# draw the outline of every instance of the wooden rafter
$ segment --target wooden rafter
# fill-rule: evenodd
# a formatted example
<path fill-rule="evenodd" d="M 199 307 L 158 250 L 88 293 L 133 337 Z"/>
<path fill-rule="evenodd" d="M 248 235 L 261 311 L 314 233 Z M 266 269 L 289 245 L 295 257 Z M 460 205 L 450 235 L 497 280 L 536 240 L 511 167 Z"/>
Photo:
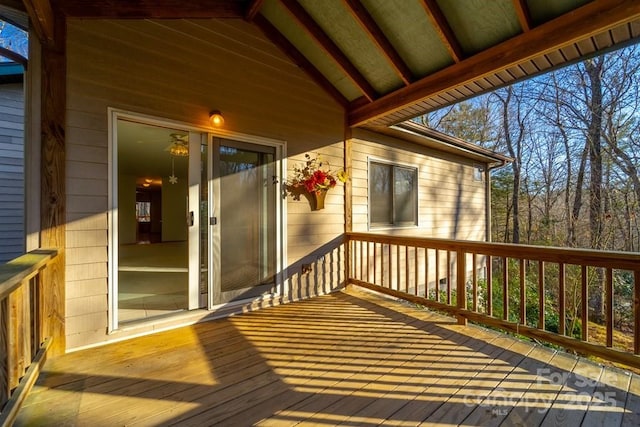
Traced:
<path fill-rule="evenodd" d="M 431 20 L 438 34 L 455 63 L 460 62 L 464 57 L 463 51 L 457 39 L 446 18 L 435 0 L 422 0 L 421 3 L 430 20 Z"/>
<path fill-rule="evenodd" d="M 299 22 L 304 29 L 336 63 L 348 77 L 360 90 L 370 102 L 377 97 L 376 91 L 361 73 L 357 69 L 335 43 L 329 37 L 302 6 L 295 0 L 281 0 L 282 3 L 293 17 Z"/>
<path fill-rule="evenodd" d="M 391 114 L 430 97 L 508 68 L 564 46 L 568 45 L 624 23 L 640 19 L 640 3 L 636 0 L 596 0 L 581 7 L 570 13 L 538 26 L 507 41 L 479 53 L 465 60 L 415 82 L 409 86 L 399 89 L 368 104 L 350 109 L 349 116 L 350 127 L 362 125 L 379 117 Z"/>
<path fill-rule="evenodd" d="M 348 104 L 348 100 L 328 81 L 296 47 L 265 18 L 259 14 L 254 17 L 253 21 L 272 42 L 277 46 L 295 63 L 304 71 L 335 100 L 342 106 L 346 108 Z"/>
<path fill-rule="evenodd" d="M 409 68 L 364 6 L 360 0 L 343 0 L 353 17 L 358 21 L 369 37 L 377 46 L 398 75 L 406 85 L 410 84 L 414 79 L 413 74 Z"/>
<path fill-rule="evenodd" d="M 264 0 L 252 0 L 246 9 L 245 18 L 248 22 L 252 22 L 255 17 L 259 12 L 264 2 Z"/>
<path fill-rule="evenodd" d="M 139 0 L 135 1 L 125 0 L 96 1 L 84 0 L 58 0 L 56 4 L 67 17 L 86 18 L 156 18 L 160 19 L 181 18 L 244 18 L 245 14 L 244 3 L 240 1 L 218 0 L 203 0 L 195 1 L 173 0 Z"/>
<path fill-rule="evenodd" d="M 17 63 L 21 65 L 26 69 L 28 61 L 27 58 L 26 58 L 19 54 L 3 47 L 0 47 L 0 56 L 2 56 L 11 60 L 12 61 Z"/>
<path fill-rule="evenodd" d="M 24 0 L 23 2 L 29 16 L 31 24 L 38 38 L 42 43 L 44 45 L 53 45 L 55 37 L 54 20 L 54 13 L 51 4 L 48 0 Z"/>
<path fill-rule="evenodd" d="M 533 27 L 529 9 L 526 0 L 512 0 L 519 22 L 523 32 L 527 32 Z"/>

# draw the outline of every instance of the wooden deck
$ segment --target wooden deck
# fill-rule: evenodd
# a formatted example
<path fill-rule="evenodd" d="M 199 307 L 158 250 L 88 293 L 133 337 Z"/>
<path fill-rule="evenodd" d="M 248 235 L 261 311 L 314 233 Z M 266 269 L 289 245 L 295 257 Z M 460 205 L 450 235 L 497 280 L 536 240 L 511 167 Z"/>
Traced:
<path fill-rule="evenodd" d="M 498 425 L 636 425 L 640 425 L 640 377 L 620 370 L 603 367 L 576 357 L 471 326 L 458 326 L 455 320 L 354 289 L 330 295 L 69 354 L 49 361 L 19 415 L 16 425 L 69 425 L 106 426 L 129 425 L 262 425 L 266 426 L 313 425 Z"/>

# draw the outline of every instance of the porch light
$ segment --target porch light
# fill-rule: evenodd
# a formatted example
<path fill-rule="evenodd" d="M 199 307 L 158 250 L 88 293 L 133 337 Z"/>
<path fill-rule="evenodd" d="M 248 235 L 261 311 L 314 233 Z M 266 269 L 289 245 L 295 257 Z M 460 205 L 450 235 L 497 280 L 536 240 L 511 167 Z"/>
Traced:
<path fill-rule="evenodd" d="M 224 123 L 224 118 L 222 114 L 219 110 L 214 110 L 209 113 L 209 119 L 211 123 L 214 127 L 219 127 L 223 125 Z"/>

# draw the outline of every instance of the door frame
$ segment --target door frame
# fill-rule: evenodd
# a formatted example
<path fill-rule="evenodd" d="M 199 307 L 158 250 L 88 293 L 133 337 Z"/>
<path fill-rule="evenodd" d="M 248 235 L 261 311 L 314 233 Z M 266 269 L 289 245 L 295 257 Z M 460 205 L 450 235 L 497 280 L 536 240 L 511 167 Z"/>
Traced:
<path fill-rule="evenodd" d="M 117 190 L 118 186 L 117 173 L 118 169 L 117 158 L 117 122 L 121 119 L 148 125 L 172 128 L 189 133 L 189 148 L 195 152 L 200 152 L 201 138 L 206 138 L 210 157 L 214 137 L 224 138 L 261 145 L 270 145 L 276 147 L 277 195 L 282 193 L 282 184 L 286 169 L 286 141 L 272 139 L 219 129 L 213 129 L 184 122 L 135 112 L 108 106 L 108 124 L 107 129 L 108 147 L 108 204 L 107 227 L 108 237 L 107 246 L 108 318 L 107 333 L 112 334 L 121 330 L 118 320 L 118 288 L 117 284 L 118 264 L 118 215 Z M 192 239 L 192 233 L 199 234 L 200 221 L 209 221 L 209 218 L 200 218 L 200 208 L 191 203 L 200 204 L 199 186 L 206 184 L 201 182 L 199 156 L 190 156 L 189 165 L 189 181 L 197 179 L 198 185 L 189 185 L 190 210 L 194 208 L 194 226 L 189 228 L 189 281 L 194 281 L 189 287 L 189 306 L 200 305 L 198 280 L 200 272 L 200 253 L 199 248 L 200 238 Z M 276 211 L 276 246 L 277 254 L 276 277 L 276 288 L 278 294 L 286 293 L 284 286 L 287 275 L 286 258 L 286 244 L 287 234 L 286 229 L 287 205 L 283 198 L 277 196 Z M 213 275 L 212 250 L 209 250 L 207 287 L 208 293 L 206 309 L 211 310 L 217 308 L 212 304 L 213 286 Z M 212 185 L 211 174 L 212 162 L 208 158 L 207 167 L 209 203 L 208 210 L 210 217 L 212 213 Z M 212 240 L 212 228 L 210 224 L 207 236 L 210 249 Z M 141 328 L 150 323 L 140 322 Z M 149 319 L 152 324 L 157 319 Z M 192 138 L 192 134 L 200 136 Z"/>
<path fill-rule="evenodd" d="M 287 276 L 286 259 L 286 201 L 282 196 L 283 182 L 286 170 L 286 142 L 268 138 L 239 134 L 210 132 L 208 140 L 208 164 L 209 206 L 208 213 L 210 218 L 216 217 L 218 194 L 220 190 L 219 182 L 214 181 L 217 176 L 214 170 L 214 150 L 216 146 L 214 139 L 219 138 L 233 142 L 273 148 L 275 152 L 274 158 L 275 168 L 274 184 L 268 183 L 276 186 L 275 197 L 275 230 L 276 271 L 274 279 L 274 293 L 225 302 L 218 302 L 215 297 L 221 294 L 221 277 L 219 273 L 220 255 L 220 227 L 209 222 L 208 238 L 209 242 L 209 280 L 208 309 L 211 310 L 245 304 L 250 301 L 258 301 L 285 294 L 284 284 Z"/>

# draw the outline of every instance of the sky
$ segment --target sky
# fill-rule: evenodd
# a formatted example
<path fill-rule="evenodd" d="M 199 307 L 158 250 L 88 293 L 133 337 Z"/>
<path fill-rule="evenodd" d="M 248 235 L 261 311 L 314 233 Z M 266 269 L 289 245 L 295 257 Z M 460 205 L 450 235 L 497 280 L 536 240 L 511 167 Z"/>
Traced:
<path fill-rule="evenodd" d="M 13 51 L 21 55 L 26 58 L 28 57 L 28 37 L 25 31 L 5 21 L 0 21 L 0 46 Z M 0 62 L 6 62 L 11 60 L 0 56 Z"/>

